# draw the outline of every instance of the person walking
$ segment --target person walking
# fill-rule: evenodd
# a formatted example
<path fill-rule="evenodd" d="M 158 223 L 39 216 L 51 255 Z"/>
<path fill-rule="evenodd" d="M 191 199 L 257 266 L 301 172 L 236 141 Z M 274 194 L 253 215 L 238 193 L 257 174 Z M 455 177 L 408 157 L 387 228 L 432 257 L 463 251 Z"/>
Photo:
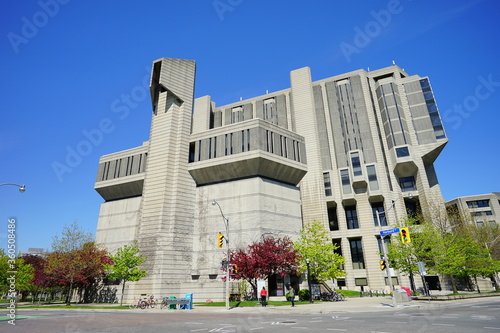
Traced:
<path fill-rule="evenodd" d="M 289 287 L 289 298 L 291 302 L 292 305 L 290 306 L 295 307 L 294 299 L 295 297 L 295 291 L 291 285 L 287 286 Z"/>
<path fill-rule="evenodd" d="M 264 308 L 267 304 L 266 300 L 267 296 L 267 291 L 265 287 L 263 287 L 260 292 L 261 299 L 261 303 Z"/>

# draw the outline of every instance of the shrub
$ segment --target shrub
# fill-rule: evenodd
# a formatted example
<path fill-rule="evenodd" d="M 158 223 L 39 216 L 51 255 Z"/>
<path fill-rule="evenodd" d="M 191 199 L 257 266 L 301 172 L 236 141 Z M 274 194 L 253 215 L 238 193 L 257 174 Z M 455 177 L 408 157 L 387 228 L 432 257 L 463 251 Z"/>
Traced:
<path fill-rule="evenodd" d="M 309 290 L 307 289 L 303 289 L 298 292 L 298 294 L 299 300 L 302 301 L 309 300 Z"/>

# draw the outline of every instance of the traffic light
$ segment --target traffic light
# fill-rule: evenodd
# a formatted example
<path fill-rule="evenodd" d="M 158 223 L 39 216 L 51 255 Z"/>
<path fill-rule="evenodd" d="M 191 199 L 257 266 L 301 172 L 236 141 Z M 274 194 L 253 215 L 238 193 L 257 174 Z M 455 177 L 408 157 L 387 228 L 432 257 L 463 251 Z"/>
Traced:
<path fill-rule="evenodd" d="M 224 247 L 223 246 L 224 235 L 223 234 L 219 232 L 218 234 L 217 241 L 217 246 L 220 248 Z"/>
<path fill-rule="evenodd" d="M 237 265 L 233 265 L 233 273 L 236 274 L 238 273 L 238 266 Z"/>
<path fill-rule="evenodd" d="M 409 230 L 407 227 L 405 227 L 400 229 L 400 234 L 402 243 L 410 243 L 411 241 Z"/>
<path fill-rule="evenodd" d="M 380 268 L 381 270 L 385 270 L 387 267 L 385 260 L 380 260 L 379 262 Z"/>

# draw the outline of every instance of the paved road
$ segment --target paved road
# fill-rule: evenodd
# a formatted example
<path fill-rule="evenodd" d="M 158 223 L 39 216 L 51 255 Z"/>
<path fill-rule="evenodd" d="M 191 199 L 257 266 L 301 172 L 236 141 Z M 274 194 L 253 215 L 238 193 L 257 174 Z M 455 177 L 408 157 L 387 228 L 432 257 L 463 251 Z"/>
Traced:
<path fill-rule="evenodd" d="M 427 302 L 419 301 L 393 308 L 390 298 L 379 298 L 349 299 L 345 302 L 300 305 L 294 308 L 288 307 L 268 307 L 236 308 L 228 311 L 220 308 L 209 308 L 197 307 L 193 310 L 96 310 L 38 310 L 18 309 L 16 326 L 8 325 L 6 321 L 0 322 L 0 332 L 26 332 L 47 333 L 70 332 L 74 333 L 93 332 L 119 332 L 123 333 L 142 332 L 267 332 L 287 333 L 303 331 L 314 332 L 421 332 L 500 332 L 500 297 L 488 297 L 490 298 L 440 302 Z"/>

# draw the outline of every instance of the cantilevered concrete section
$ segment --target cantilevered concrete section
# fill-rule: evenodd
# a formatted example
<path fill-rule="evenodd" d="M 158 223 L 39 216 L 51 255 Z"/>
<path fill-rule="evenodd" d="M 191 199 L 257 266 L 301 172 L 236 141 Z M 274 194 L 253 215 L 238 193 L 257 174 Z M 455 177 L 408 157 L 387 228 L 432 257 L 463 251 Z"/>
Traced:
<path fill-rule="evenodd" d="M 195 62 L 190 60 L 163 58 L 153 62 L 151 79 L 152 121 L 149 141 L 138 147 L 101 157 L 95 187 L 103 198 L 96 239 L 112 251 L 137 239 L 148 262 L 149 277 L 128 287 L 127 298 L 141 295 L 178 296 L 192 292 L 200 299 L 223 300 L 225 295 L 220 262 L 226 257 L 225 250 L 216 247 L 217 232 L 225 232 L 224 221 L 217 207 L 210 205 L 216 199 L 229 221 L 231 249 L 239 248 L 265 237 L 297 237 L 304 224 L 316 220 L 323 221 L 339 251 L 346 259 L 346 278 L 334 281 L 334 286 L 345 286 L 350 289 L 386 289 L 385 273 L 379 269 L 380 231 L 389 228 L 410 211 L 427 207 L 427 202 L 443 202 L 433 163 L 447 142 L 429 79 L 415 75 L 411 76 L 396 65 L 370 72 L 360 70 L 312 82 L 308 66 L 290 72 L 290 88 L 218 107 L 209 95 L 193 99 L 195 79 Z M 271 296 L 284 294 L 283 285 L 291 281 L 298 288 L 299 278 L 273 277 L 267 282 Z M 408 278 L 391 269 L 394 285 L 409 286 Z"/>

